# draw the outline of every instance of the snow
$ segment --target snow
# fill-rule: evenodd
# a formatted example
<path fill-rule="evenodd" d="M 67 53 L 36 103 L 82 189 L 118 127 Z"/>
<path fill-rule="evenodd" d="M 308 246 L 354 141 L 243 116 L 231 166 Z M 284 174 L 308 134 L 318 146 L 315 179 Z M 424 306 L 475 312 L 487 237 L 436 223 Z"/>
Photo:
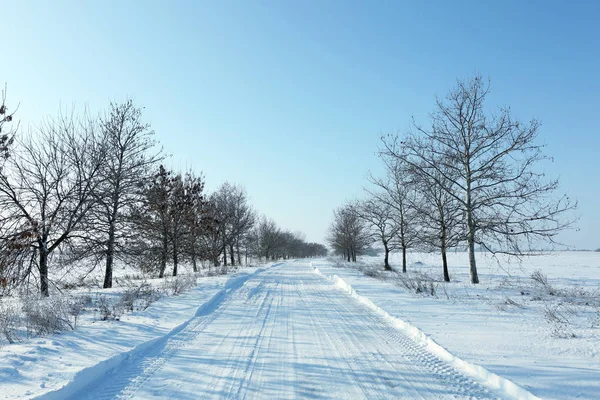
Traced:
<path fill-rule="evenodd" d="M 200 308 L 196 315 L 161 338 L 117 358 L 116 362 L 98 367 L 77 376 L 69 385 L 39 399 L 168 398 L 186 399 L 205 398 L 390 398 L 494 398 L 494 394 L 448 365 L 402 334 L 381 317 L 339 291 L 328 281 L 313 273 L 307 262 L 279 264 L 232 281 L 210 301 Z"/>
<path fill-rule="evenodd" d="M 324 275 L 337 275 L 350 285 L 356 292 L 365 297 L 394 317 L 415 326 L 456 357 L 481 366 L 487 370 L 508 379 L 539 397 L 556 399 L 597 398 L 600 391 L 600 333 L 598 328 L 600 273 L 600 252 L 559 252 L 526 258 L 521 262 L 505 259 L 496 260 L 482 253 L 478 254 L 480 285 L 468 284 L 468 259 L 465 253 L 449 253 L 449 262 L 452 284 L 439 283 L 437 298 L 416 295 L 393 283 L 371 278 L 354 269 L 334 267 L 331 262 L 314 262 Z M 441 278 L 441 263 L 437 254 L 408 253 L 408 272 L 417 271 Z M 588 297 L 582 299 L 553 296 L 537 297 L 538 289 L 531 283 L 530 274 L 537 269 L 548 275 L 548 281 L 558 290 L 569 292 L 585 292 Z M 552 334 L 553 328 L 544 315 L 545 310 L 556 306 L 573 308 L 573 314 L 568 316 L 570 324 L 563 329 L 574 332 L 575 337 L 556 337 Z M 362 257 L 359 261 L 363 265 L 382 266 L 382 257 Z M 394 254 L 390 261 L 394 267 L 401 267 L 401 256 Z M 514 301 L 518 306 L 505 305 L 507 299 Z"/>
<path fill-rule="evenodd" d="M 371 310 L 379 314 L 399 330 L 432 353 L 440 359 L 449 363 L 458 370 L 491 388 L 496 390 L 501 393 L 516 399 L 531 400 L 540 399 L 509 380 L 493 373 L 478 365 L 473 364 L 463 360 L 453 355 L 437 343 L 429 336 L 419 329 L 412 325 L 402 320 L 391 315 L 380 307 L 375 304 L 368 298 L 357 293 L 351 285 L 337 275 L 325 277 L 334 283 L 334 285 L 344 291 Z M 314 267 L 315 273 L 322 275 L 318 268 Z"/>
<path fill-rule="evenodd" d="M 9 399 L 19 399 L 44 393 L 62 386 L 73 379 L 74 374 L 103 360 L 126 352 L 139 345 L 162 336 L 191 317 L 195 312 L 198 306 L 211 298 L 223 288 L 227 277 L 201 278 L 201 284 L 193 290 L 180 296 L 163 299 L 155 303 L 146 310 L 125 315 L 118 321 L 99 321 L 83 323 L 74 331 L 43 338 L 34 339 L 11 345 L 6 345 L 0 348 L 0 398 Z"/>
<path fill-rule="evenodd" d="M 556 288 L 563 290 L 576 286 L 591 294 L 600 282 L 600 253 L 561 253 L 525 260 L 521 265 L 484 259 L 480 263 L 480 286 L 469 285 L 466 257 L 462 254 L 449 255 L 452 283 L 439 288 L 437 298 L 416 295 L 388 280 L 375 279 L 333 260 L 293 261 L 240 271 L 231 277 L 203 277 L 196 288 L 181 295 L 161 299 L 145 310 L 125 315 L 121 320 L 85 323 L 75 331 L 5 346 L 0 349 L 0 398 L 80 399 L 125 398 L 345 398 L 508 398 L 596 398 L 600 392 L 598 328 L 574 324 L 575 338 L 554 338 L 541 309 L 565 300 L 561 297 L 535 301 L 529 277 L 534 270 L 542 269 Z M 409 268 L 433 275 L 442 271 L 434 255 L 409 254 Z M 497 307 L 505 298 L 513 299 L 523 307 Z M 360 265 L 381 265 L 380 258 L 363 257 Z"/>

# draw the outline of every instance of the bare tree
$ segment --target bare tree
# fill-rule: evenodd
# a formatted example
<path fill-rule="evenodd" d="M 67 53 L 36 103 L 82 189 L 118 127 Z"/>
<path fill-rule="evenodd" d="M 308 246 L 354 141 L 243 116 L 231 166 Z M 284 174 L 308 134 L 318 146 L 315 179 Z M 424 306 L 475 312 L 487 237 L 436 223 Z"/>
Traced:
<path fill-rule="evenodd" d="M 385 254 L 384 259 L 384 267 L 386 271 L 392 269 L 389 263 L 389 253 L 398 248 L 400 244 L 397 240 L 398 234 L 400 229 L 400 225 L 396 223 L 394 216 L 394 211 L 390 204 L 390 200 L 383 201 L 386 195 L 381 193 L 370 197 L 366 200 L 362 201 L 357 209 L 359 217 L 369 225 L 370 229 L 370 233 L 374 240 L 380 242 L 384 249 Z"/>
<path fill-rule="evenodd" d="M 496 114 L 487 112 L 484 106 L 489 90 L 489 85 L 478 75 L 466 81 L 459 81 L 456 87 L 443 99 L 436 99 L 436 109 L 431 115 L 431 127 L 427 128 L 414 122 L 414 131 L 403 140 L 393 135 L 384 139 L 384 154 L 402 161 L 423 172 L 454 198 L 464 216 L 469 257 L 471 283 L 479 283 L 474 246 L 478 245 L 490 252 L 520 255 L 547 241 L 555 243 L 554 237 L 562 230 L 571 226 L 574 220 L 566 218 L 567 213 L 577 206 L 568 196 L 553 197 L 558 185 L 558 179 L 546 182 L 543 173 L 534 170 L 534 165 L 549 158 L 542 154 L 543 146 L 536 143 L 540 124 L 536 119 L 524 124 L 513 117 L 509 108 L 500 108 Z"/>
<path fill-rule="evenodd" d="M 90 242 L 92 248 L 83 248 L 86 255 L 97 255 L 100 260 L 105 260 L 104 288 L 112 288 L 114 260 L 128 255 L 132 236 L 136 234 L 131 218 L 131 208 L 142 200 L 141 188 L 155 166 L 163 157 L 160 151 L 151 152 L 156 145 L 150 126 L 142 121 L 142 110 L 135 107 L 132 100 L 119 104 L 111 103 L 109 113 L 101 119 L 101 126 L 107 149 L 107 159 L 101 171 L 103 182 L 94 193 L 95 199 L 99 206 L 90 219 Z"/>
<path fill-rule="evenodd" d="M 422 173 L 420 169 L 413 169 L 414 177 L 420 195 L 423 199 L 418 204 L 417 214 L 420 228 L 419 237 L 422 246 L 428 251 L 439 250 L 441 254 L 444 281 L 449 282 L 450 278 L 447 259 L 447 250 L 460 244 L 464 239 L 464 229 L 462 225 L 461 210 L 454 197 L 444 190 L 442 185 L 450 184 L 443 176 L 432 171 L 438 179 L 432 179 L 429 175 Z"/>
<path fill-rule="evenodd" d="M 418 240 L 419 236 L 418 215 L 418 205 L 420 198 L 413 178 L 407 164 L 400 159 L 391 156 L 385 152 L 380 152 L 380 158 L 384 163 L 386 171 L 386 176 L 382 178 L 370 177 L 371 182 L 383 192 L 372 192 L 373 196 L 380 201 L 387 204 L 392 210 L 392 214 L 398 227 L 397 234 L 397 239 L 402 250 L 402 272 L 407 273 L 407 250 L 413 247 Z"/>
<path fill-rule="evenodd" d="M 217 260 L 222 254 L 224 266 L 228 264 L 228 257 L 231 265 L 235 265 L 236 261 L 236 251 L 238 263 L 241 263 L 240 247 L 244 242 L 244 237 L 250 232 L 254 225 L 256 220 L 256 214 L 249 204 L 247 194 L 244 188 L 238 185 L 225 182 L 210 196 L 211 210 L 214 220 L 218 222 L 218 226 L 211 232 L 207 238 L 208 244 L 214 248 L 210 251 L 213 255 L 213 260 Z"/>
<path fill-rule="evenodd" d="M 49 296 L 49 256 L 60 246 L 85 234 L 79 230 L 85 217 L 95 204 L 91 195 L 101 182 L 100 171 L 105 159 L 105 144 L 99 139 L 97 122 L 87 117 L 76 118 L 72 112 L 47 121 L 35 132 L 18 141 L 0 176 L 0 207 L 5 229 L 2 239 L 8 254 L 20 253 L 21 268 L 29 277 L 33 266 L 37 266 L 40 280 L 39 288 L 42 295 Z"/>
<path fill-rule="evenodd" d="M 255 230 L 256 246 L 256 250 L 259 257 L 264 256 L 266 261 L 268 261 L 270 257 L 273 258 L 275 257 L 282 244 L 282 234 L 281 230 L 273 220 L 263 216 L 259 222 Z"/>
<path fill-rule="evenodd" d="M 328 241 L 331 246 L 337 253 L 342 255 L 346 258 L 348 262 L 357 262 L 357 255 L 361 253 L 373 241 L 365 221 L 359 218 L 358 208 L 356 204 L 352 203 L 348 203 L 334 211 L 334 219 L 329 231 Z"/>
<path fill-rule="evenodd" d="M 249 204 L 247 194 L 244 188 L 238 185 L 226 183 L 219 188 L 219 190 L 226 204 L 224 208 L 228 215 L 225 219 L 227 225 L 225 228 L 224 245 L 229 247 L 229 253 L 231 265 L 235 265 L 235 251 L 237 250 L 239 264 L 241 261 L 241 257 L 239 249 L 244 237 L 254 226 L 256 219 L 256 214 Z"/>

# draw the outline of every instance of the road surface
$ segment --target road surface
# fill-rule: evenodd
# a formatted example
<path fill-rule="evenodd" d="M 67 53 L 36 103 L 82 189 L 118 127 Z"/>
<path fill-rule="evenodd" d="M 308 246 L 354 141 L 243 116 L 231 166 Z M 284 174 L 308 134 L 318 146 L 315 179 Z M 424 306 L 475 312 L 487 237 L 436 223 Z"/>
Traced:
<path fill-rule="evenodd" d="M 110 372 L 94 378 L 89 385 L 71 397 L 79 399 L 146 398 L 169 399 L 285 399 L 289 398 L 396 399 L 494 398 L 491 393 L 426 351 L 364 306 L 333 286 L 330 282 L 314 272 L 307 262 L 289 262 L 262 270 L 243 279 L 198 312 L 181 331 L 174 333 L 126 359 Z"/>

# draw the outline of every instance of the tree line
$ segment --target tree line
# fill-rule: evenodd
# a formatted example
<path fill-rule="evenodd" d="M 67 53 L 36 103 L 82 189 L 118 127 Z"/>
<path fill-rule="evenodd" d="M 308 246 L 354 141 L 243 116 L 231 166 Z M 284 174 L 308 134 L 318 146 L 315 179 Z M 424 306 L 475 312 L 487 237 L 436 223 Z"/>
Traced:
<path fill-rule="evenodd" d="M 169 268 L 175 277 L 181 263 L 188 263 L 196 272 L 204 261 L 215 266 L 247 264 L 249 257 L 262 257 L 266 260 L 281 258 L 322 256 L 328 252 L 324 245 L 306 242 L 302 234 L 281 230 L 273 220 L 260 216 L 251 205 L 246 191 L 242 186 L 226 182 L 212 193 L 206 193 L 204 176 L 191 170 L 184 173 L 171 170 L 164 166 L 165 155 L 154 138 L 154 133 L 148 123 L 144 122 L 142 109 L 135 106 L 132 101 L 111 104 L 107 112 L 93 117 L 89 112 L 63 111 L 26 132 L 18 132 L 18 127 L 6 105 L 6 91 L 3 91 L 0 109 L 0 286 L 5 290 L 33 283 L 43 296 L 48 296 L 51 284 L 50 273 L 55 266 L 81 263 L 105 270 L 103 288 L 112 288 L 115 262 L 119 261 L 133 265 L 150 274 L 163 277 Z"/>
<path fill-rule="evenodd" d="M 402 271 L 407 272 L 407 250 L 438 251 L 441 257 L 444 280 L 451 281 L 446 255 L 449 249 L 464 249 L 468 251 L 471 283 L 479 283 L 476 259 L 477 250 L 520 257 L 546 245 L 558 244 L 555 237 L 563 230 L 573 226 L 575 219 L 571 214 L 578 204 L 567 195 L 557 195 L 558 179 L 547 179 L 540 164 L 552 160 L 542 152 L 544 146 L 537 141 L 540 124 L 535 118 L 525 123 L 513 116 L 509 106 L 490 111 L 485 104 L 490 91 L 490 82 L 477 75 L 465 80 L 458 80 L 456 87 L 443 98 L 437 98 L 427 125 L 420 125 L 414 118 L 407 133 L 382 135 L 378 154 L 386 173 L 382 176 L 370 175 L 365 199 L 346 203 L 335 211 L 328 239 L 331 246 L 349 261 L 356 261 L 356 255 L 370 245 L 379 244 L 384 250 L 384 268 L 390 270 L 389 253 L 398 250 L 402 251 Z"/>

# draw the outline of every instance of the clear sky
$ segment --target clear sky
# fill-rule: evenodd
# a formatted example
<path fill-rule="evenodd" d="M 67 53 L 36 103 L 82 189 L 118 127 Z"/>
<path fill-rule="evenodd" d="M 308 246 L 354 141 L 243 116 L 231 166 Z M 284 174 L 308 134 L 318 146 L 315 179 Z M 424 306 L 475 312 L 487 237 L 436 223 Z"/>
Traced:
<path fill-rule="evenodd" d="M 380 171 L 376 153 L 380 134 L 407 129 L 412 115 L 422 122 L 432 108 L 435 95 L 443 95 L 453 87 L 457 77 L 466 77 L 478 72 L 492 79 L 491 105 L 510 105 L 515 115 L 525 121 L 535 116 L 543 122 L 540 139 L 547 144 L 546 153 L 554 157 L 554 162 L 546 167 L 549 176 L 560 176 L 563 190 L 579 200 L 580 230 L 562 234 L 563 241 L 581 248 L 600 248 L 600 1 L 351 1 L 83 1 L 0 1 L 0 81 L 8 84 L 10 103 L 20 102 L 18 117 L 23 128 L 47 114 L 54 114 L 60 105 L 87 104 L 93 110 L 105 109 L 110 101 L 131 97 L 142 107 L 167 152 L 172 154 L 171 167 L 204 171 L 209 190 L 227 180 L 245 185 L 257 209 L 275 219 L 281 227 L 306 232 L 308 240 L 323 241 L 334 208 L 361 193 L 367 171 Z"/>

